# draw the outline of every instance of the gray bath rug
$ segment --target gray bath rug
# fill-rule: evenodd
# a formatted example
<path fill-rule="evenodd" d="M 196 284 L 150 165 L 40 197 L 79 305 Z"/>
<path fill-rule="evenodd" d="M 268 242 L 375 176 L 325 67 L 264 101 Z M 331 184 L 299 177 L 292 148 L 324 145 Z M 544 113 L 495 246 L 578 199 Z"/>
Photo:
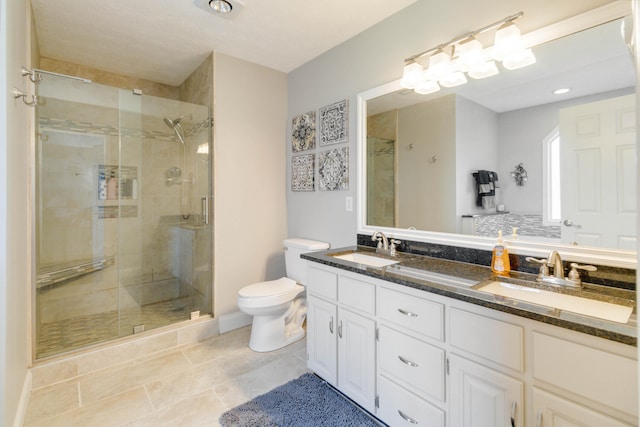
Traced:
<path fill-rule="evenodd" d="M 219 420 L 222 427 L 309 427 L 321 426 L 326 427 L 377 427 L 383 425 L 375 421 L 354 404 L 341 395 L 324 381 L 313 374 L 308 373 L 252 400 L 236 407 L 222 414 Z"/>

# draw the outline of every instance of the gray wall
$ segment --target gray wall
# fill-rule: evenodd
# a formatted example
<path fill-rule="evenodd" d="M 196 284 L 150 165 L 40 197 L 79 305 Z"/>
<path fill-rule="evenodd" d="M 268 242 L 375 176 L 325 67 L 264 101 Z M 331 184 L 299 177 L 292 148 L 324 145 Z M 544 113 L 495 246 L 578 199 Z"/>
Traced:
<path fill-rule="evenodd" d="M 287 155 L 287 195 L 288 235 L 305 237 L 328 241 L 334 247 L 356 244 L 356 238 L 356 98 L 358 93 L 401 77 L 404 58 L 432 47 L 466 32 L 473 30 L 520 11 L 524 11 L 525 17 L 518 21 L 523 33 L 542 27 L 609 2 L 605 0 L 541 0 L 534 2 L 527 0 L 460 0 L 445 2 L 418 0 L 415 4 L 407 8 L 288 74 L 288 113 L 286 151 Z M 348 191 L 320 192 L 294 192 L 290 191 L 291 145 L 291 119 L 297 115 L 320 108 L 343 99 L 348 99 L 350 110 L 350 139 L 348 143 L 350 154 L 350 186 Z M 354 209 L 351 213 L 345 210 L 345 197 L 353 197 Z"/>

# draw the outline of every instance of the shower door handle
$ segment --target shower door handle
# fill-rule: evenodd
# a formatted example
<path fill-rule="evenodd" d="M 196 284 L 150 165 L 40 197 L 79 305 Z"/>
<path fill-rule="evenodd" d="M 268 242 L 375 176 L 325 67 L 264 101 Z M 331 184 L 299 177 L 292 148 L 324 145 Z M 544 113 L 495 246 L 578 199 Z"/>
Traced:
<path fill-rule="evenodd" d="M 201 212 L 204 222 L 205 226 L 209 224 L 209 209 L 208 196 L 207 198 L 206 196 L 201 198 Z"/>

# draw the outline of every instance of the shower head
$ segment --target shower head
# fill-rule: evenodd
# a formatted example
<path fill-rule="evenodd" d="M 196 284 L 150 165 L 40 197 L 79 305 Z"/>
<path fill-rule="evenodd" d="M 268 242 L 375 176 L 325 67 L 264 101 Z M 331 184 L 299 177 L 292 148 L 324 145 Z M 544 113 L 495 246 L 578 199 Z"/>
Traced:
<path fill-rule="evenodd" d="M 173 130 L 180 142 L 184 145 L 184 130 L 180 124 L 180 123 L 184 117 L 185 116 L 180 116 L 180 117 L 173 119 L 172 119 L 165 117 L 164 120 L 165 124 Z"/>

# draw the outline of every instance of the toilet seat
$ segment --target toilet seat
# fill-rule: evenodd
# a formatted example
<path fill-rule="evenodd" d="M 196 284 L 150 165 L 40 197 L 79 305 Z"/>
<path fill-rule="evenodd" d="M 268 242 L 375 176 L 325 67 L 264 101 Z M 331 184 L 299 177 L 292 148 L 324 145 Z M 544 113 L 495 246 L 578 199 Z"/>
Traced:
<path fill-rule="evenodd" d="M 299 285 L 293 280 L 286 277 L 279 279 L 257 283 L 241 288 L 238 293 L 238 305 L 241 307 L 266 307 L 289 302 L 298 294 L 304 290 L 304 287 Z"/>

